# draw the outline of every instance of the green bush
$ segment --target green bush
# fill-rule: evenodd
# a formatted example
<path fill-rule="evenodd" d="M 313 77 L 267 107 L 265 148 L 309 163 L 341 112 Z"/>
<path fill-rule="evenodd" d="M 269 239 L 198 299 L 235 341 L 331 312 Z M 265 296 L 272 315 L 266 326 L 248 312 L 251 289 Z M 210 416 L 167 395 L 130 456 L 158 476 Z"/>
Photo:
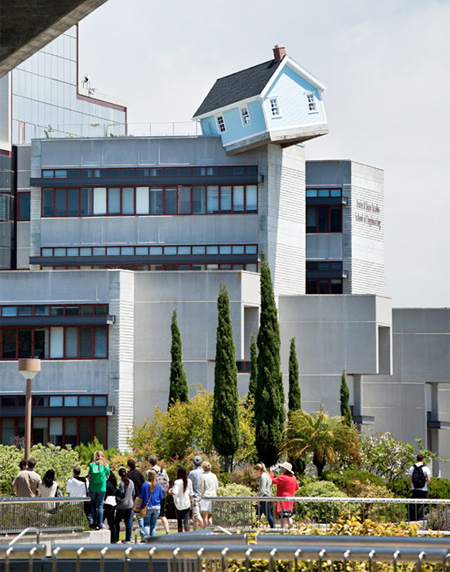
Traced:
<path fill-rule="evenodd" d="M 324 475 L 325 479 L 332 482 L 342 490 L 349 494 L 346 490 L 352 482 L 357 481 L 364 483 L 370 483 L 381 487 L 385 485 L 385 481 L 379 476 L 369 472 L 353 468 L 337 472 L 328 472 Z"/>
<path fill-rule="evenodd" d="M 308 483 L 300 487 L 296 492 L 295 496 L 308 497 L 346 497 L 347 495 L 343 492 L 333 483 L 329 481 L 320 481 L 319 480 L 312 482 Z"/>
<path fill-rule="evenodd" d="M 428 484 L 429 497 L 435 499 L 450 499 L 450 480 L 445 478 L 431 478 L 431 480 Z"/>
<path fill-rule="evenodd" d="M 80 462 L 85 465 L 89 465 L 93 459 L 94 453 L 98 450 L 104 451 L 106 457 L 110 462 L 112 458 L 120 453 L 117 449 L 111 448 L 105 450 L 104 446 L 100 442 L 95 436 L 94 441 L 90 443 L 86 444 L 81 444 L 75 447 L 75 450 L 78 454 L 80 458 Z"/>
<path fill-rule="evenodd" d="M 53 469 L 55 472 L 55 479 L 58 483 L 64 495 L 66 494 L 66 486 L 67 480 L 73 476 L 73 466 L 80 465 L 83 471 L 87 473 L 87 468 L 80 461 L 78 453 L 69 446 L 65 448 L 58 447 L 51 444 L 46 446 L 39 444 L 32 447 L 30 456 L 36 460 L 36 471 L 42 478 L 48 469 Z M 0 494 L 7 496 L 15 496 L 15 492 L 12 485 L 12 482 L 19 471 L 19 463 L 24 455 L 24 451 L 12 446 L 0 445 Z"/>
<path fill-rule="evenodd" d="M 393 480 L 388 483 L 388 488 L 394 493 L 395 497 L 400 498 L 409 498 L 412 496 L 410 483 L 408 478 L 399 478 L 394 480 Z"/>

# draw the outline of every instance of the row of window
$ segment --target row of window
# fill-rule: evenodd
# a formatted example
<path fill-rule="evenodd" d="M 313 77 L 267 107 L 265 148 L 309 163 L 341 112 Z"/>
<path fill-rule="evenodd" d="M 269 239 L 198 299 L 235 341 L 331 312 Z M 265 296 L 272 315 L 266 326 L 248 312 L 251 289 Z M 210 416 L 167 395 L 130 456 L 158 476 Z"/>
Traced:
<path fill-rule="evenodd" d="M 46 247 L 41 249 L 41 253 L 42 257 L 46 257 L 111 256 L 137 256 L 200 255 L 230 255 L 257 254 L 257 245 L 244 245 L 196 245 L 162 246 L 130 246 L 98 247 Z"/>
<path fill-rule="evenodd" d="M 306 233 L 338 233 L 342 232 L 342 205 L 324 205 L 326 206 L 312 205 L 306 207 Z"/>
<path fill-rule="evenodd" d="M 95 437 L 107 448 L 107 417 L 41 417 L 33 416 L 32 421 L 32 442 L 45 444 L 50 443 L 54 445 L 63 447 L 67 445 L 76 446 L 82 443 L 87 444 L 93 441 Z M 25 430 L 23 417 L 17 418 L 0 418 L 0 431 L 2 444 L 7 445 L 13 444 L 17 438 L 23 438 Z"/>
<path fill-rule="evenodd" d="M 223 166 L 219 167 L 163 167 L 155 168 L 119 168 L 97 169 L 42 169 L 42 178 L 92 178 L 115 177 L 163 177 L 206 176 L 230 176 L 257 175 L 258 171 L 257 166 Z"/>
<path fill-rule="evenodd" d="M 108 357 L 108 330 L 106 326 L 66 326 L 62 327 L 0 327 L 0 359 L 15 359 L 32 357 L 43 359 L 103 359 Z"/>
<path fill-rule="evenodd" d="M 342 189 L 338 188 L 306 188 L 306 198 L 337 198 L 342 197 Z"/>
<path fill-rule="evenodd" d="M 54 395 L 50 396 L 44 395 L 32 395 L 32 407 L 107 407 L 107 395 Z M 25 405 L 25 395 L 13 395 L 11 396 L 0 396 L 0 407 L 21 407 Z"/>
<path fill-rule="evenodd" d="M 209 214 L 226 213 L 257 213 L 257 185 L 218 186 L 205 186 L 142 187 L 93 188 L 43 189 L 42 198 L 42 217 L 67 216 L 141 215 Z"/>
<path fill-rule="evenodd" d="M 69 265 L 51 266 L 50 268 L 57 270 L 93 269 L 97 270 L 112 269 L 121 269 L 137 271 L 203 271 L 208 270 L 215 271 L 242 270 L 254 272 L 258 272 L 258 263 L 211 263 L 209 264 L 128 264 L 112 265 L 108 264 L 102 265 Z M 41 266 L 41 269 L 48 269 L 48 267 Z"/>
<path fill-rule="evenodd" d="M 343 294 L 343 283 L 342 279 L 306 279 L 306 294 Z"/>
<path fill-rule="evenodd" d="M 80 315 L 84 316 L 101 315 L 106 315 L 108 312 L 108 306 L 105 304 L 68 304 L 66 305 L 22 305 L 18 306 L 14 305 L 4 306 L 0 306 L 0 315 L 4 317 L 29 316 L 75 316 Z"/>
<path fill-rule="evenodd" d="M 342 271 L 342 262 L 338 261 L 306 261 L 306 271 Z"/>

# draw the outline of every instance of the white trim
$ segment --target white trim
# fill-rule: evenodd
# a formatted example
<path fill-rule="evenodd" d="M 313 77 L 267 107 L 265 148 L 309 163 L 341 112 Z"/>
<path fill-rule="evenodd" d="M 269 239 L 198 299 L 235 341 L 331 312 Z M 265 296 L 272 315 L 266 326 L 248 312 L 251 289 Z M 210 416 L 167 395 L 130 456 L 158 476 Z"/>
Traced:
<path fill-rule="evenodd" d="M 226 124 L 225 122 L 224 115 L 222 114 L 218 114 L 216 115 L 215 116 L 216 126 L 217 126 L 219 134 L 222 134 L 227 132 Z M 222 121 L 222 126 L 221 123 L 219 121 L 220 118 Z M 223 130 L 222 128 L 223 126 Z"/>
<path fill-rule="evenodd" d="M 251 102 L 256 102 L 261 100 L 261 95 L 253 96 L 251 98 L 247 98 L 219 108 L 213 110 L 209 112 L 205 113 L 201 115 L 193 116 L 192 120 L 200 120 L 218 114 L 220 115 L 229 110 L 237 108 L 241 106 L 246 105 Z"/>
<path fill-rule="evenodd" d="M 267 101 L 268 109 L 270 112 L 270 117 L 271 119 L 275 119 L 282 118 L 282 114 L 279 103 L 279 98 L 277 95 L 273 95 L 269 97 L 268 97 L 266 101 Z M 272 101 L 274 101 L 276 106 L 272 106 Z M 278 111 L 276 112 L 278 113 L 274 114 L 274 110 Z"/>
<path fill-rule="evenodd" d="M 304 92 L 305 97 L 307 105 L 307 108 L 308 114 L 318 113 L 319 112 L 318 105 L 318 101 L 314 92 L 310 91 L 308 92 Z M 310 108 L 310 105 L 314 105 L 313 109 Z M 312 96 L 312 100 L 309 99 L 310 96 Z"/>
<path fill-rule="evenodd" d="M 245 106 L 240 106 L 239 108 L 241 119 L 242 126 L 245 127 L 251 125 L 251 118 L 249 112 L 248 105 L 243 105 Z"/>
<path fill-rule="evenodd" d="M 276 71 L 270 79 L 264 88 L 261 93 L 261 97 L 265 97 L 268 91 L 281 74 L 285 66 L 289 65 L 290 68 L 301 76 L 314 86 L 320 91 L 324 91 L 326 88 L 325 84 L 324 84 L 304 68 L 298 64 L 288 56 L 285 56 L 282 61 L 282 62 Z"/>

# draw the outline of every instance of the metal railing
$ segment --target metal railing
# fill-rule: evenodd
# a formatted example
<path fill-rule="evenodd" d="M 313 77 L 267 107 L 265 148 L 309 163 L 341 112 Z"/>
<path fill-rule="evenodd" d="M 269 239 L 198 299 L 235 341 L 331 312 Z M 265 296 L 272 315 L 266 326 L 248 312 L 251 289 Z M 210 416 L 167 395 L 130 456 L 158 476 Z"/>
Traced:
<path fill-rule="evenodd" d="M 396 572 L 399 564 L 411 563 L 420 572 L 425 563 L 428 572 L 431 564 L 437 565 L 436 570 L 447 572 L 450 568 L 450 547 L 447 539 L 437 538 L 426 539 L 394 537 L 313 536 L 309 537 L 302 536 L 292 537 L 291 543 L 283 542 L 286 537 L 270 536 L 267 543 L 260 543 L 260 536 L 253 545 L 236 542 L 233 536 L 217 535 L 214 544 L 201 535 L 192 535 L 190 543 L 178 542 L 175 534 L 172 543 L 155 541 L 154 545 L 119 545 L 61 544 L 54 545 L 51 554 L 52 571 L 75 570 L 79 572 L 83 570 L 112 570 L 160 572 L 226 572 L 230 569 L 249 571 L 254 564 L 257 570 L 267 570 L 271 572 L 278 570 L 294 570 L 346 571 L 351 563 L 353 570 L 358 562 L 358 570 L 367 570 L 371 572 L 379 568 L 379 563 L 391 564 L 392 568 L 384 566 L 382 570 Z M 28 571 L 47 569 L 43 564 L 45 557 L 45 546 L 37 544 L 0 547 L 0 562 L 4 560 L 4 571 L 9 572 L 17 561 L 28 562 Z"/>
<path fill-rule="evenodd" d="M 313 497 L 254 497 L 216 497 L 208 499 L 214 501 L 213 508 L 213 523 L 226 528 L 238 528 L 244 530 L 254 528 L 257 520 L 260 501 L 271 503 L 272 513 L 276 517 L 276 502 L 284 503 L 293 502 L 293 519 L 294 524 L 302 523 L 327 527 L 345 514 L 357 517 L 362 520 L 370 519 L 378 523 L 397 523 L 409 521 L 422 521 L 423 527 L 435 530 L 450 530 L 450 499 L 441 500 L 433 499 L 363 498 Z"/>
<path fill-rule="evenodd" d="M 21 498 L 17 497 L 7 498 L 1 497 L 0 502 L 0 533 L 11 533 L 20 532 L 27 528 L 32 527 L 42 531 L 66 531 L 84 530 L 87 522 L 84 511 L 84 502 L 88 499 L 64 497 L 39 498 Z"/>

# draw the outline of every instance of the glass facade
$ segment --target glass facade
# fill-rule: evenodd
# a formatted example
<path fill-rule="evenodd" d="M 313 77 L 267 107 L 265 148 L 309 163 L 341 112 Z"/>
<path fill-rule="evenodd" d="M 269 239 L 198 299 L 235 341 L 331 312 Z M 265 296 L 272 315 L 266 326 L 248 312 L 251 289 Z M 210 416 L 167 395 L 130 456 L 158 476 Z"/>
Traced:
<path fill-rule="evenodd" d="M 11 157 L 4 156 L 0 155 L 0 269 L 9 269 L 11 262 L 11 244 L 13 229 L 13 206 L 12 183 L 13 176 L 12 165 L 12 161 Z"/>
<path fill-rule="evenodd" d="M 124 135 L 126 115 L 124 108 L 120 109 L 92 101 L 78 94 L 77 61 L 77 28 L 73 27 L 50 43 L 12 71 L 12 134 L 13 144 L 29 143 L 32 138 L 77 136 L 95 136 Z"/>

